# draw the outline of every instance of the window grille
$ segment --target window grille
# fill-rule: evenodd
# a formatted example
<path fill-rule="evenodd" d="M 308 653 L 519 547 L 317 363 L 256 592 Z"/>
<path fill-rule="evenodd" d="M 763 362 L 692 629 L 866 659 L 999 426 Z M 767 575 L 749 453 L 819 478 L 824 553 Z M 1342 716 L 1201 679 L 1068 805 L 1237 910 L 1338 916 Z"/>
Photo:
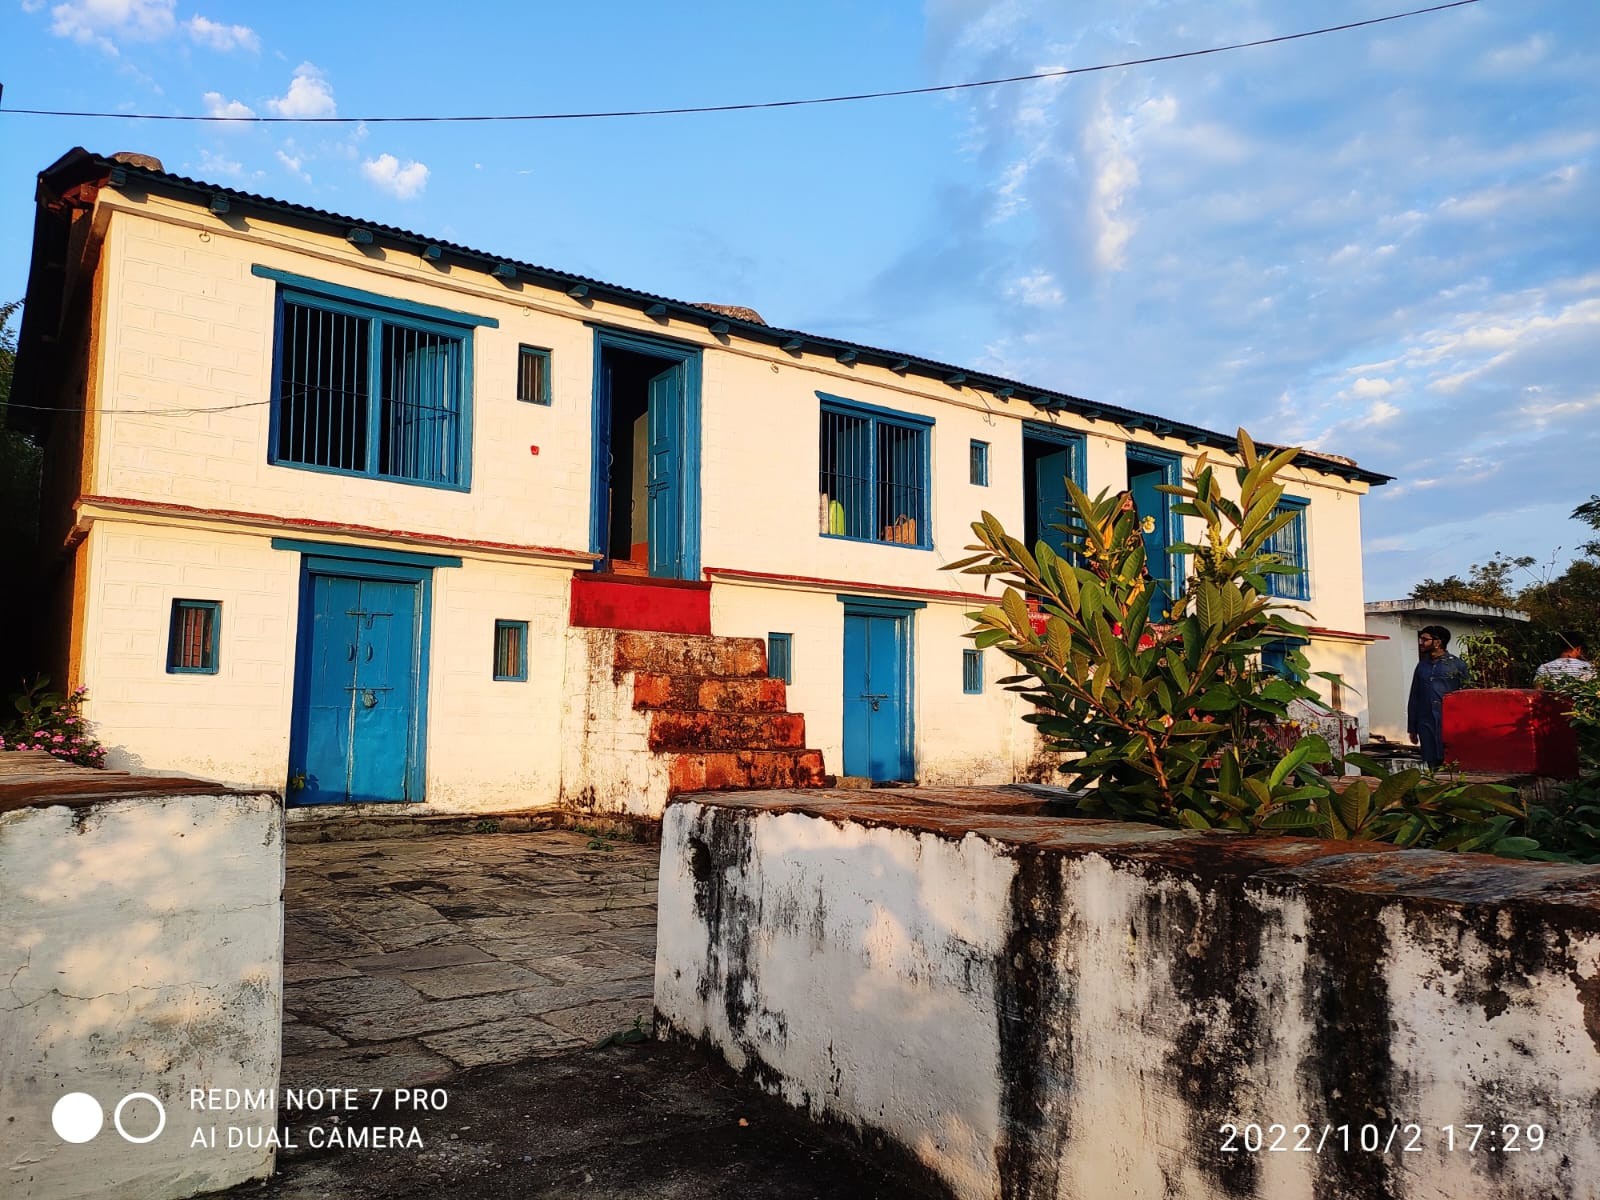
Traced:
<path fill-rule="evenodd" d="M 982 694 L 983 688 L 982 652 L 976 649 L 963 649 L 963 690 L 965 694 Z"/>
<path fill-rule="evenodd" d="M 1292 519 L 1263 545 L 1263 550 L 1276 556 L 1282 565 L 1298 568 L 1294 573 L 1270 574 L 1266 576 L 1269 594 L 1278 598 L 1308 600 L 1310 596 L 1308 564 L 1306 517 L 1307 500 L 1285 497 L 1277 507 L 1274 515 L 1292 514 Z"/>
<path fill-rule="evenodd" d="M 528 622 L 515 620 L 497 620 L 495 624 L 493 677 L 495 681 L 527 681 L 527 648 Z"/>
<path fill-rule="evenodd" d="M 975 486 L 989 486 L 989 443 L 973 440 L 970 443 L 970 483 Z"/>
<path fill-rule="evenodd" d="M 769 633 L 767 641 L 768 661 L 768 677 L 782 680 L 787 684 L 793 682 L 793 635 L 789 633 Z"/>
<path fill-rule="evenodd" d="M 422 326 L 385 313 L 319 303 L 308 297 L 284 297 L 281 307 L 274 462 L 449 487 L 463 486 L 466 478 L 465 414 L 466 340 L 463 332 Z"/>
<path fill-rule="evenodd" d="M 175 599 L 172 604 L 169 634 L 168 673 L 217 673 L 219 666 L 220 602 L 200 600 Z"/>
<path fill-rule="evenodd" d="M 521 345 L 519 352 L 517 384 L 517 400 L 524 402 L 543 405 L 551 405 L 550 370 L 551 354 L 550 350 Z"/>
<path fill-rule="evenodd" d="M 821 412 L 820 435 L 819 517 L 821 534 L 926 548 L 931 545 L 928 524 L 928 422 L 861 406 L 824 405 Z"/>

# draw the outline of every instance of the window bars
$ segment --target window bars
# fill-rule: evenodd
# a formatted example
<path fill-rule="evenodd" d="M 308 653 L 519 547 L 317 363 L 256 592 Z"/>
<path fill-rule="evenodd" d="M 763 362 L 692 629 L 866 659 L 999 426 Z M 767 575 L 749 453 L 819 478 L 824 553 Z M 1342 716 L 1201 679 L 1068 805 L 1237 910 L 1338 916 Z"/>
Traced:
<path fill-rule="evenodd" d="M 464 344 L 462 336 L 416 327 L 377 313 L 367 315 L 286 299 L 282 306 L 275 461 L 415 482 L 455 486 L 463 481 Z"/>
<path fill-rule="evenodd" d="M 920 547 L 929 546 L 927 514 L 928 433 L 925 427 L 824 405 L 820 425 L 819 525 L 821 534 Z"/>

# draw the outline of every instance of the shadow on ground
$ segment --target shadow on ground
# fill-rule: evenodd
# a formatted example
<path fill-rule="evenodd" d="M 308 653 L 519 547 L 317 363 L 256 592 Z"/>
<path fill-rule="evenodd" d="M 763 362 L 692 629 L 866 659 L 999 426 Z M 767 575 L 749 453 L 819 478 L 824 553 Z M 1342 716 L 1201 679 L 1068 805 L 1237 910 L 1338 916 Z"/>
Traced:
<path fill-rule="evenodd" d="M 846 1131 L 818 1126 L 780 1101 L 765 1095 L 689 1044 L 647 1042 L 626 1046 L 582 1050 L 456 1074 L 442 1083 L 450 1098 L 443 1112 L 358 1113 L 354 1124 L 416 1128 L 422 1148 L 308 1152 L 309 1127 L 289 1126 L 289 1135 L 303 1144 L 280 1158 L 281 1173 L 270 1184 L 237 1189 L 229 1195 L 291 1200 L 470 1197 L 476 1200 L 537 1198 L 689 1200 L 798 1200 L 877 1197 L 890 1200 L 945 1196 L 894 1148 L 866 1146 Z"/>
<path fill-rule="evenodd" d="M 281 1105 L 279 1173 L 271 1182 L 235 1188 L 228 1196 L 302 1200 L 428 1197 L 717 1200 L 944 1196 L 892 1147 L 864 1145 L 849 1131 L 819 1127 L 689 1044 L 646 1041 L 595 1049 L 601 1038 L 649 1025 L 652 1009 L 658 848 L 577 832 L 485 833 L 290 844 L 285 892 L 284 1088 L 357 1089 L 362 1103 L 335 1122 L 328 1113 Z M 392 1107 L 396 1087 L 448 1097 L 443 1110 Z"/>

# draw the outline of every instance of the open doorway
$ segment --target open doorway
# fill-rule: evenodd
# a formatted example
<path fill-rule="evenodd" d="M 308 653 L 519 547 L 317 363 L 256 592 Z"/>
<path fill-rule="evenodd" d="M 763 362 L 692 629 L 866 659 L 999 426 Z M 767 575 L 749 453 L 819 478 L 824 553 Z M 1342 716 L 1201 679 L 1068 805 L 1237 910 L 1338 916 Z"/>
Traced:
<path fill-rule="evenodd" d="M 1028 422 L 1023 429 L 1024 531 L 1025 544 L 1031 548 L 1041 539 L 1059 554 L 1065 555 L 1068 535 L 1058 527 L 1066 524 L 1069 501 L 1066 480 L 1070 478 L 1080 489 L 1085 487 L 1085 456 L 1083 435 L 1039 423 Z"/>
<path fill-rule="evenodd" d="M 597 330 L 597 344 L 591 549 L 602 556 L 598 570 L 674 579 L 695 579 L 699 572 L 699 351 L 673 343 L 609 330 Z"/>

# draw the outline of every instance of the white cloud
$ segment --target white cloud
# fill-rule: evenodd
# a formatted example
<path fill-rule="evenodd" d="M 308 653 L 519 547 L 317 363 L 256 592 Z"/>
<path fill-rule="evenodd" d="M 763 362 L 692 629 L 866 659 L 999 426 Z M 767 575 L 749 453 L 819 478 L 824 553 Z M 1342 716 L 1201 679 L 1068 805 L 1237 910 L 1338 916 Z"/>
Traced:
<path fill-rule="evenodd" d="M 408 199 L 420 193 L 426 185 L 430 172 L 426 165 L 415 160 L 403 163 L 393 155 L 384 152 L 375 159 L 365 160 L 360 169 L 369 182 L 403 200 Z"/>
<path fill-rule="evenodd" d="M 282 117 L 305 118 L 332 116 L 337 111 L 332 88 L 320 70 L 313 63 L 305 62 L 298 67 L 284 96 L 266 101 L 267 106 L 274 114 Z"/>
<path fill-rule="evenodd" d="M 239 161 L 214 152 L 210 150 L 202 150 L 201 154 L 200 171 L 203 176 L 217 176 L 240 177 L 244 172 L 243 164 Z"/>
<path fill-rule="evenodd" d="M 1377 378 L 1359 377 L 1347 390 L 1348 395 L 1355 398 L 1380 398 L 1391 394 L 1395 389 L 1395 385 L 1387 379 Z"/>
<path fill-rule="evenodd" d="M 173 31 L 175 0 L 69 0 L 51 7 L 51 32 L 57 36 L 69 38 L 81 44 L 95 45 L 112 54 L 118 53 L 116 39 L 155 40 L 166 36 Z"/>
<path fill-rule="evenodd" d="M 1164 95 L 1145 99 L 1120 117 L 1113 113 L 1108 96 L 1103 96 L 1098 110 L 1084 129 L 1084 152 L 1092 167 L 1092 184 L 1089 215 L 1094 234 L 1094 256 L 1101 269 L 1112 271 L 1125 267 L 1127 246 L 1137 227 L 1137 219 L 1125 209 L 1140 180 L 1140 167 L 1134 151 L 1139 137 L 1151 129 L 1171 124 L 1179 111 L 1175 97 Z"/>
<path fill-rule="evenodd" d="M 280 149 L 275 152 L 276 159 L 293 175 L 305 182 L 311 182 L 311 178 L 308 172 L 303 169 L 303 155 L 287 153 L 284 149 Z"/>
<path fill-rule="evenodd" d="M 258 36 L 251 28 L 241 25 L 231 25 L 212 21 L 198 13 L 183 26 L 192 40 L 216 50 L 225 52 L 240 49 L 254 52 L 259 50 L 260 45 Z"/>
<path fill-rule="evenodd" d="M 207 92 L 202 97 L 208 116 L 230 119 L 243 119 L 255 116 L 255 111 L 240 101 L 227 99 L 219 92 Z"/>
<path fill-rule="evenodd" d="M 1027 305 L 1037 307 L 1058 307 L 1064 300 L 1063 294 L 1055 279 L 1047 270 L 1039 269 L 1012 282 L 1007 289 L 1007 295 Z"/>

